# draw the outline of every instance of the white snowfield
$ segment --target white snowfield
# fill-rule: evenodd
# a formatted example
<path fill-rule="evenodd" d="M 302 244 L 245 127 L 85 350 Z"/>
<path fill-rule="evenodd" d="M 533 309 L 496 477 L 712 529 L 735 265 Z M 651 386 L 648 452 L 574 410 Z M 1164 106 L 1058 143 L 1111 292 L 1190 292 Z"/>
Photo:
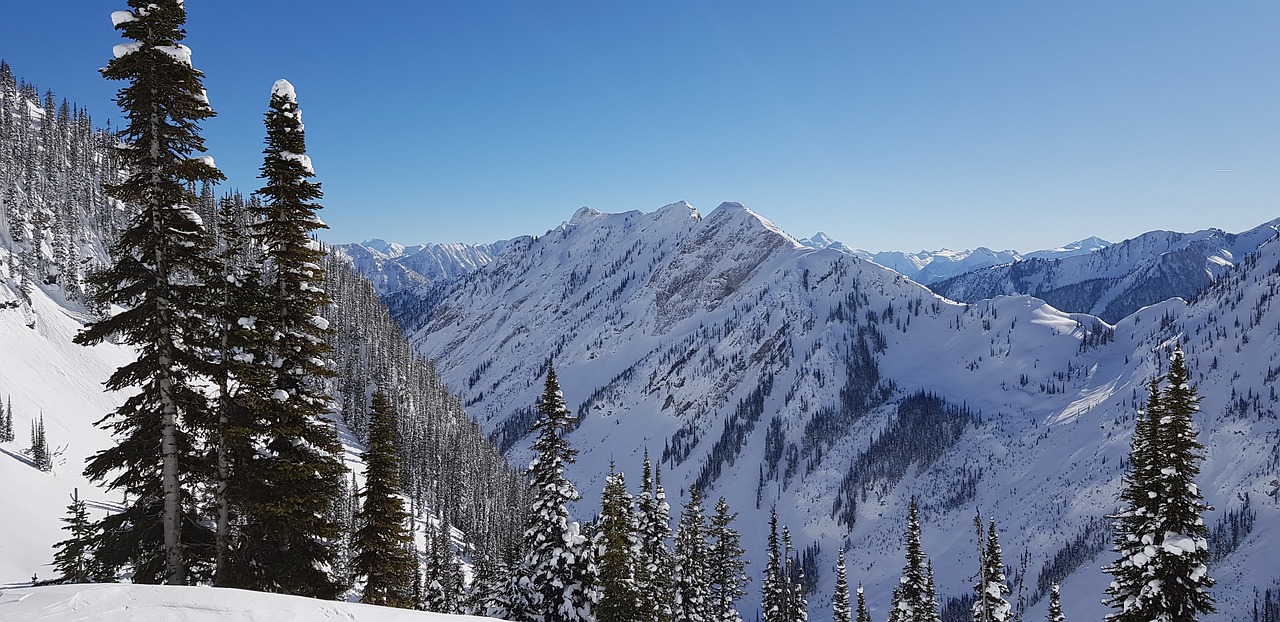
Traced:
<path fill-rule="evenodd" d="M 0 588 L 0 620 L 7 622 L 320 622 L 328 620 L 340 620 L 354 622 L 456 622 L 492 620 L 488 618 L 431 613 L 354 603 L 330 601 L 226 588 L 116 584 L 82 584 L 38 587 Z"/>

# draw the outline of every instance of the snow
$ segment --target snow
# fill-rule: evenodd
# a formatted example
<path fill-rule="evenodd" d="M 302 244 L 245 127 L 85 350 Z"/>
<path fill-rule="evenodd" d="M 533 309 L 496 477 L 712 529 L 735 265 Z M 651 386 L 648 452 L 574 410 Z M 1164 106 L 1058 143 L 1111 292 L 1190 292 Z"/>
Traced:
<path fill-rule="evenodd" d="M 311 159 L 308 155 L 302 154 L 297 154 L 285 151 L 279 152 L 279 155 L 282 159 L 295 161 L 301 164 L 303 169 L 308 175 L 315 175 Z"/>
<path fill-rule="evenodd" d="M 186 65 L 191 65 L 191 60 L 192 50 L 188 47 L 181 44 L 173 46 L 156 46 L 156 49 L 168 55 L 179 62 Z"/>
<path fill-rule="evenodd" d="M 439 614 L 353 603 L 326 601 L 300 597 L 226 588 L 113 584 L 88 584 L 22 588 L 6 588 L 0 591 L 0 619 L 18 621 L 63 622 L 117 622 L 124 619 L 133 622 L 305 622 L 335 620 L 354 622 L 476 622 L 490 618 Z"/>
<path fill-rule="evenodd" d="M 272 91 L 272 96 L 280 97 L 293 102 L 297 101 L 296 91 L 294 86 L 287 80 L 283 79 L 279 79 L 273 84 Z"/>
<path fill-rule="evenodd" d="M 287 401 L 290 397 L 289 393 L 281 389 L 276 389 L 272 395 L 272 398 L 278 401 Z"/>
<path fill-rule="evenodd" d="M 310 319 L 310 323 L 314 326 L 320 330 L 328 330 L 329 326 L 329 321 L 325 318 L 321 316 L 317 315 L 313 315 Z"/>
<path fill-rule="evenodd" d="M 124 23 L 135 21 L 137 19 L 131 11 L 114 11 L 111 14 L 112 25 L 117 27 Z"/>
<path fill-rule="evenodd" d="M 198 156 L 191 159 L 201 162 L 207 166 L 211 168 L 217 168 L 214 157 L 205 155 L 207 156 Z M 204 101 L 207 103 L 207 97 Z"/>
<path fill-rule="evenodd" d="M 122 58 L 127 55 L 138 51 L 143 45 L 139 42 L 131 42 L 127 43 L 117 44 L 113 46 L 113 54 L 115 58 Z"/>

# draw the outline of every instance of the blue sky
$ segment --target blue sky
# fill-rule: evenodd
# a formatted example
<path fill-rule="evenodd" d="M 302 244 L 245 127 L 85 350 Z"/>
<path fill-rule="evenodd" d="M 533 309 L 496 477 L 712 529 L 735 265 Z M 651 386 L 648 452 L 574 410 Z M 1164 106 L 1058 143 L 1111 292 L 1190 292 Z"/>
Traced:
<path fill-rule="evenodd" d="M 549 0 L 370 1 L 188 0 L 188 38 L 218 117 L 204 124 L 207 145 L 234 188 L 257 189 L 266 106 L 273 80 L 287 77 L 297 88 L 311 152 L 323 190 L 328 241 L 343 242 L 379 237 L 408 243 L 454 241 L 483 242 L 546 231 L 584 205 L 611 212 L 652 209 L 685 199 L 707 214 L 722 201 L 741 201 L 799 238 L 820 231 L 868 251 L 990 247 L 1029 251 L 1097 234 L 1116 241 L 1154 228 L 1244 230 L 1280 214 L 1280 2 L 918 2 L 699 0 L 624 2 Z M 118 115 L 111 97 L 117 87 L 96 75 L 120 40 L 108 19 L 124 2 L 20 2 L 0 19 L 0 54 L 19 76 L 90 108 L 98 123 Z"/>

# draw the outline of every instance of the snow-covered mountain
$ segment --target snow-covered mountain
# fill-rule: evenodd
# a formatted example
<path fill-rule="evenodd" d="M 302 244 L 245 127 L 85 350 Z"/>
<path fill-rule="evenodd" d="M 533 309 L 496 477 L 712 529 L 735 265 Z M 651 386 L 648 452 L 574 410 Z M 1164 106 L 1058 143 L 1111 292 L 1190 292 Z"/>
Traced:
<path fill-rule="evenodd" d="M 929 284 L 933 290 L 953 300 L 975 301 L 1000 295 L 1027 294 L 1039 297 L 1059 308 L 1090 313 L 1114 322 L 1145 306 L 1174 297 L 1193 298 L 1242 259 L 1278 234 L 1280 220 L 1275 220 L 1237 235 L 1211 229 L 1188 234 L 1163 231 L 1153 231 L 1123 242 L 1107 246 L 1095 252 L 1056 258 L 1040 256 L 1010 264 L 990 267 Z"/>
<path fill-rule="evenodd" d="M 429 284 L 471 272 L 488 263 L 506 246 L 507 242 L 503 241 L 487 244 L 470 244 L 454 243 L 407 246 L 376 239 L 354 244 L 336 245 L 335 250 L 351 259 L 358 271 L 370 280 L 379 294 L 384 295 Z"/>
<path fill-rule="evenodd" d="M 586 208 L 543 236 L 514 239 L 490 264 L 461 277 L 399 297 L 399 320 L 477 418 L 519 457 L 543 374 L 553 362 L 568 400 L 583 419 L 570 438 L 582 455 L 570 473 L 586 496 L 579 513 L 591 514 L 610 463 L 635 473 L 645 449 L 662 461 L 663 479 L 678 507 L 677 490 L 697 482 L 710 500 L 724 495 L 736 512 L 757 576 L 762 567 L 768 510 L 774 505 L 808 559 L 817 587 L 809 602 L 812 617 L 827 620 L 836 550 L 847 546 L 851 580 L 864 583 L 875 617 L 882 617 L 903 564 L 900 542 L 908 497 L 921 499 L 925 549 L 932 559 L 943 598 L 968 595 L 976 562 L 970 525 L 976 510 L 997 520 L 1008 561 L 1028 555 L 1022 574 L 1029 619 L 1042 618 L 1047 581 L 1061 580 L 1068 619 L 1098 618 L 1107 577 L 1098 568 L 1110 561 L 1104 516 L 1114 510 L 1135 411 L 1176 341 L 1186 350 L 1204 399 L 1200 434 L 1208 449 L 1200 486 L 1218 510 L 1206 518 L 1217 530 L 1218 621 L 1236 619 L 1280 576 L 1280 560 L 1269 554 L 1280 541 L 1280 427 L 1273 384 L 1280 375 L 1280 309 L 1270 303 L 1280 287 L 1280 241 L 1258 242 L 1254 254 L 1225 264 L 1213 291 L 1190 302 L 1169 299 L 1110 324 L 1090 315 L 1062 312 L 1036 298 L 1017 294 L 966 304 L 951 302 L 892 270 L 837 250 L 808 248 L 741 204 L 724 203 L 705 217 L 685 202 L 647 213 L 606 214 Z M 754 592 L 743 606 L 747 618 L 754 612 Z"/>
<path fill-rule="evenodd" d="M 1088 254 L 1105 247 L 1110 243 L 1097 237 L 1092 237 L 1067 244 L 1057 248 L 1041 250 L 1023 254 L 1013 250 L 995 251 L 985 247 L 961 251 L 945 249 L 913 253 L 900 251 L 888 251 L 874 252 L 850 248 L 824 233 L 820 232 L 812 237 L 801 239 L 800 243 L 809 248 L 819 249 L 828 248 L 847 252 L 899 272 L 917 282 L 927 285 L 988 267 L 1008 264 L 1026 259 L 1057 259 Z"/>

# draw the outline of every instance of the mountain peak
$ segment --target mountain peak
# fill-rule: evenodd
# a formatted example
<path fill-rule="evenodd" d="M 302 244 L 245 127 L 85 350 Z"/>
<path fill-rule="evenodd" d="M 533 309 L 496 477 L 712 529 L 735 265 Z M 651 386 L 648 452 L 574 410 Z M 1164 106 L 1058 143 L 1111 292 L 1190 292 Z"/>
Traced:
<path fill-rule="evenodd" d="M 585 206 L 578 209 L 574 214 L 570 220 L 570 224 L 581 224 L 604 215 L 604 213 L 588 206 Z"/>

